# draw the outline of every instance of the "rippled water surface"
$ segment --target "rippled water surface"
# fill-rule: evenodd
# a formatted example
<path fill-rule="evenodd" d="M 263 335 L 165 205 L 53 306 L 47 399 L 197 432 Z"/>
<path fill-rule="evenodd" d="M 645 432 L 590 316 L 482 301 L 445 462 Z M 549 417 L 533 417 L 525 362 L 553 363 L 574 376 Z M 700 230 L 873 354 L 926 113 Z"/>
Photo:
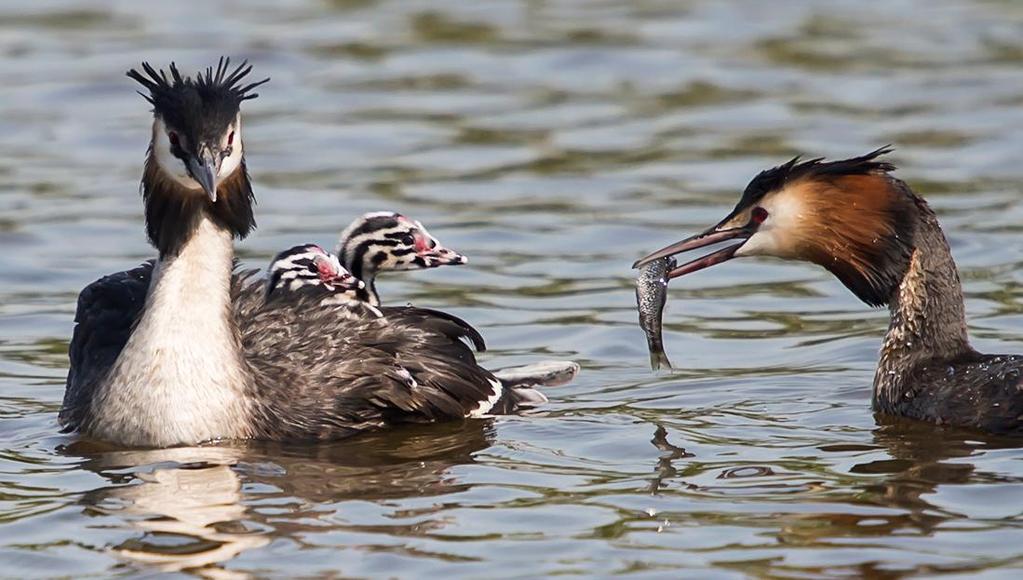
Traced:
<path fill-rule="evenodd" d="M 900 175 L 930 200 L 943 221 L 964 276 L 972 334 L 983 351 L 1023 351 L 1023 202 L 1023 4 L 1011 1 L 662 2 L 313 0 L 122 2 L 4 2 L 0 13 L 0 576 L 129 576 L 170 570 L 207 577 L 412 576 L 514 577 L 627 573 L 643 577 L 781 577 L 937 575 L 1017 577 L 1023 558 L 1023 442 L 876 420 L 869 411 L 870 382 L 887 314 L 861 306 L 841 285 L 816 267 L 765 260 L 735 261 L 672 284 L 665 339 L 678 371 L 653 375 L 636 321 L 630 266 L 634 258 L 720 219 L 754 173 L 797 154 L 849 156 L 893 142 Z M 273 81 L 245 106 L 247 153 L 258 196 L 259 230 L 238 248 L 246 263 L 261 267 L 275 251 L 305 240 L 331 245 L 341 227 L 362 211 L 395 208 L 425 222 L 441 240 L 471 256 L 471 265 L 393 277 L 382 282 L 386 299 L 447 309 L 479 325 L 492 349 L 483 360 L 492 367 L 569 357 L 585 366 L 577 382 L 550 391 L 551 405 L 527 416 L 398 431 L 320 447 L 262 445 L 137 452 L 104 449 L 56 433 L 76 292 L 100 275 L 130 267 L 153 254 L 144 240 L 137 186 L 149 131 L 148 108 L 122 73 L 144 59 L 194 70 L 223 53 L 247 57 Z"/>

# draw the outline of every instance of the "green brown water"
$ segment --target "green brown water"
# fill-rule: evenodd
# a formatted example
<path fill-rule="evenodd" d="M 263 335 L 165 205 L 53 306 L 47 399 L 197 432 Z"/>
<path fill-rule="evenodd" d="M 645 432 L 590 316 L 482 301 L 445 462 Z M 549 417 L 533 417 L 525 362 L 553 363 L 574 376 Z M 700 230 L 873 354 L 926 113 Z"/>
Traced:
<path fill-rule="evenodd" d="M 635 314 L 630 263 L 639 256 L 718 220 L 754 173 L 799 154 L 847 157 L 893 142 L 899 174 L 930 200 L 943 221 L 964 276 L 972 334 L 985 352 L 1023 352 L 1023 204 L 1023 4 L 1009 1 L 785 2 L 380 1 L 128 2 L 9 2 L 0 6 L 0 575 L 14 577 L 152 575 L 161 571 L 210 577 L 420 576 L 505 577 L 632 574 L 638 577 L 805 577 L 949 575 L 1015 578 L 1023 564 L 1023 443 L 913 424 L 878 424 L 869 412 L 870 382 L 887 313 L 865 308 L 827 274 L 811 266 L 762 260 L 735 261 L 672 284 L 665 338 L 676 373 L 652 375 Z M 388 433 L 323 447 L 263 446 L 141 452 L 105 451 L 56 433 L 76 292 L 100 275 L 135 265 L 153 253 L 144 241 L 137 185 L 149 132 L 149 113 L 123 72 L 144 59 L 194 70 L 223 53 L 247 57 L 272 80 L 246 108 L 246 146 L 257 193 L 259 230 L 238 249 L 249 265 L 263 266 L 275 251 L 306 240 L 330 246 L 340 228 L 362 211 L 394 208 L 421 220 L 444 242 L 472 257 L 470 266 L 392 277 L 380 285 L 385 299 L 447 309 L 479 325 L 492 349 L 483 360 L 494 367 L 552 358 L 578 359 L 586 369 L 575 383 L 550 391 L 551 405 L 527 416 Z"/>

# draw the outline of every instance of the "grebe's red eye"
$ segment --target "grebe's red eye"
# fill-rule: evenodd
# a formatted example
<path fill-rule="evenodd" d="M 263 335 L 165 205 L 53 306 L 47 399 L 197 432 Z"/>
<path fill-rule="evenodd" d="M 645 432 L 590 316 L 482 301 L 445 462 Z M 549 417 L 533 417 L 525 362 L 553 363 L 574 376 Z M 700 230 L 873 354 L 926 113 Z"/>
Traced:
<path fill-rule="evenodd" d="M 168 138 L 172 146 L 177 147 L 179 146 L 179 139 L 177 133 L 171 130 L 168 134 Z"/>
<path fill-rule="evenodd" d="M 229 146 L 233 145 L 234 130 L 233 132 L 232 130 L 229 134 L 227 141 L 227 145 Z"/>
<path fill-rule="evenodd" d="M 758 225 L 764 222 L 767 218 L 769 214 L 764 208 L 760 207 L 756 207 L 752 210 L 751 217 L 751 221 Z"/>

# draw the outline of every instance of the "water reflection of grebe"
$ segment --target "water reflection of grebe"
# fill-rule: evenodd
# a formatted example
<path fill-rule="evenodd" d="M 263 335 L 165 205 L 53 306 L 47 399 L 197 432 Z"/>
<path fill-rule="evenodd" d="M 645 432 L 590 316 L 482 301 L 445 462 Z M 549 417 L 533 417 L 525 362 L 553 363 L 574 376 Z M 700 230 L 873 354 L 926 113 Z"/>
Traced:
<path fill-rule="evenodd" d="M 215 567 L 249 549 L 266 545 L 271 537 L 245 525 L 246 509 L 242 503 L 242 481 L 233 468 L 244 453 L 242 449 L 222 447 L 110 452 L 96 455 L 84 466 L 102 473 L 112 471 L 122 477 L 128 472 L 136 480 L 133 484 L 100 488 L 89 493 L 82 500 L 95 511 L 124 519 L 144 533 L 108 548 L 122 559 L 153 565 L 163 571 L 193 570 L 208 576 L 223 578 L 226 571 Z"/>
<path fill-rule="evenodd" d="M 87 442 L 72 444 L 65 453 L 85 458 L 84 467 L 116 483 L 87 493 L 81 501 L 91 510 L 122 519 L 142 534 L 108 548 L 117 557 L 171 571 L 187 570 L 218 579 L 232 572 L 219 566 L 243 552 L 282 537 L 296 539 L 308 532 L 323 532 L 322 512 L 303 509 L 299 506 L 353 500 L 375 501 L 396 498 L 427 497 L 460 492 L 471 488 L 451 473 L 451 467 L 474 463 L 473 455 L 491 445 L 494 430 L 487 422 L 473 421 L 432 426 L 418 426 L 371 434 L 332 444 L 313 445 L 255 444 L 242 447 L 198 447 L 132 451 L 104 451 Z M 414 529 L 397 524 L 388 531 L 395 536 L 420 534 L 430 525 L 422 522 Z M 286 510 L 263 507 L 281 502 L 291 506 Z M 331 522 L 333 527 L 355 529 L 359 526 Z"/>

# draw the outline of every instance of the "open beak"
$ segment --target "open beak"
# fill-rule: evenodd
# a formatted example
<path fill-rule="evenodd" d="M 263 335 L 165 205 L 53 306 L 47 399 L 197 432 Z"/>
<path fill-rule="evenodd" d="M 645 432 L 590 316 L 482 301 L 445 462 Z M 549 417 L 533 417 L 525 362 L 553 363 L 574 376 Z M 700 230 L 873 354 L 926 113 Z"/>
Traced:
<path fill-rule="evenodd" d="M 197 157 L 189 157 L 187 164 L 187 169 L 194 180 L 197 181 L 213 203 L 217 201 L 216 181 L 215 180 L 217 169 L 215 157 L 208 148 L 203 148 Z"/>
<path fill-rule="evenodd" d="M 732 259 L 737 251 L 756 230 L 750 227 L 735 227 L 720 229 L 720 225 L 699 234 L 695 235 L 650 254 L 634 263 L 633 268 L 639 268 L 659 259 L 733 239 L 742 241 L 683 264 L 667 273 L 667 279 L 673 279 Z"/>

